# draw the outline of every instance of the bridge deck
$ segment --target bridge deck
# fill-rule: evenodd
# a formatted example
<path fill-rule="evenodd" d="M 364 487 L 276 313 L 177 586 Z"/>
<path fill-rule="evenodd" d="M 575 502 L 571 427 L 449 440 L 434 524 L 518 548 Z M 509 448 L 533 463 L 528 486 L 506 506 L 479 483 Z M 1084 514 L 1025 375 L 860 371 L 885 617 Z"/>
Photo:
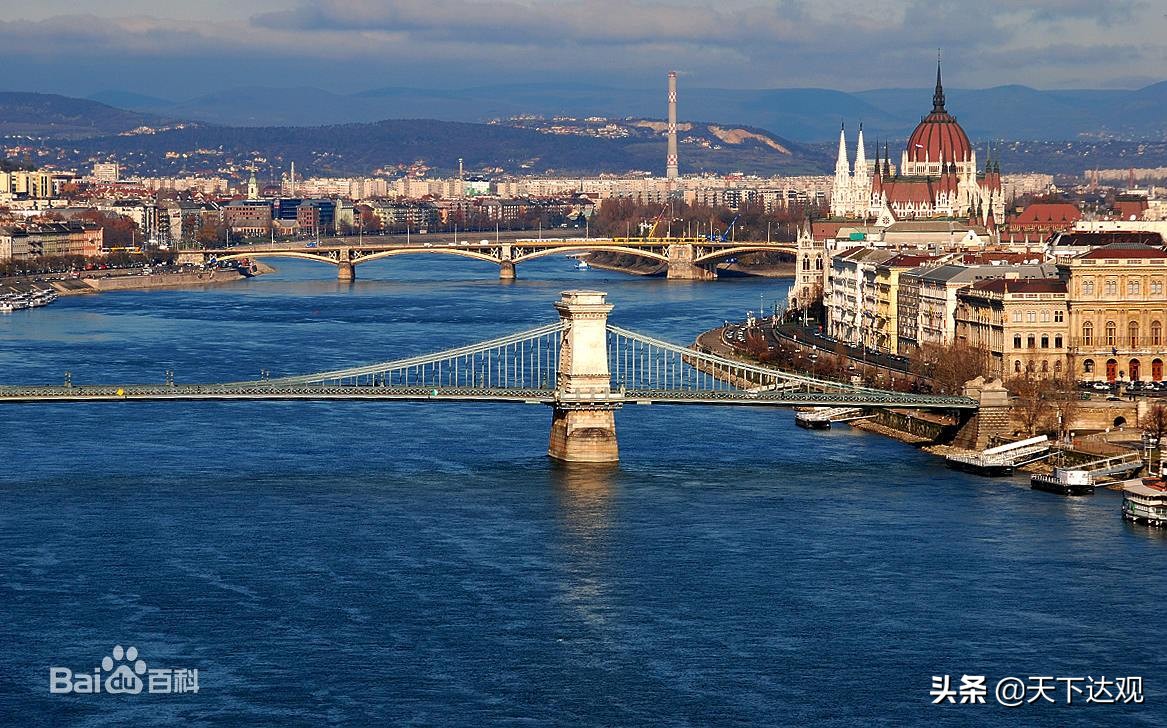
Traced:
<path fill-rule="evenodd" d="M 264 382 L 229 385 L 196 385 L 58 386 L 0 387 L 0 403 L 21 403 L 196 400 L 223 401 L 334 400 L 463 401 L 554 404 L 560 402 L 619 406 L 626 403 L 651 404 L 756 405 L 766 406 L 859 405 L 870 407 L 934 407 L 973 409 L 977 404 L 971 399 L 895 393 L 874 396 L 868 392 L 847 392 L 696 390 L 661 390 L 655 389 L 613 390 L 606 396 L 577 399 L 559 399 L 553 389 L 530 388 L 416 387 L 364 385 L 270 385 Z"/>

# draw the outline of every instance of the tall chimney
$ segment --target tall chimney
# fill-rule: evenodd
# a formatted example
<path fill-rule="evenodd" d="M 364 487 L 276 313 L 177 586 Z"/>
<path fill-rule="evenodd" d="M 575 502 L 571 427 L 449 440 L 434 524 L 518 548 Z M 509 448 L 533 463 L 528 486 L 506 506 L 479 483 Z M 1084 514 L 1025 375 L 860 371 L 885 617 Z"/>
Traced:
<path fill-rule="evenodd" d="M 668 139 L 666 173 L 666 178 L 670 180 L 678 179 L 677 116 L 677 74 L 674 70 L 668 73 Z"/>

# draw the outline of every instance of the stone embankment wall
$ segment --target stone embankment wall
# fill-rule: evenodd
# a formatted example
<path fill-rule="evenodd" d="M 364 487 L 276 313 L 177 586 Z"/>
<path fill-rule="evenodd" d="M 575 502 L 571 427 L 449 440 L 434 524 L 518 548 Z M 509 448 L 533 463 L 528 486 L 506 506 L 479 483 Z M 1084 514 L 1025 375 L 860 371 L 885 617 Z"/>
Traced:
<path fill-rule="evenodd" d="M 214 271 L 201 271 L 185 273 L 163 273 L 146 276 L 140 275 L 130 275 L 83 279 L 87 285 L 98 291 L 133 290 L 184 287 L 227 283 L 242 280 L 244 276 L 232 270 L 218 270 Z"/>

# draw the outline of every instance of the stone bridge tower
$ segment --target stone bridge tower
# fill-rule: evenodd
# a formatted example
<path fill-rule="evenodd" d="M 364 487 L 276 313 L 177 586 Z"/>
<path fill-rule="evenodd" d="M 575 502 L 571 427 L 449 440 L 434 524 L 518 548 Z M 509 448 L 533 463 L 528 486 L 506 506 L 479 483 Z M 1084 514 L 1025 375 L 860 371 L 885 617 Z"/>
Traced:
<path fill-rule="evenodd" d="M 553 458 L 567 462 L 601 463 L 619 461 L 614 414 L 621 404 L 622 398 L 612 394 L 607 348 L 607 317 L 613 306 L 605 302 L 606 292 L 586 290 L 564 291 L 555 306 L 565 326 L 561 339 L 559 365 L 548 454 Z"/>

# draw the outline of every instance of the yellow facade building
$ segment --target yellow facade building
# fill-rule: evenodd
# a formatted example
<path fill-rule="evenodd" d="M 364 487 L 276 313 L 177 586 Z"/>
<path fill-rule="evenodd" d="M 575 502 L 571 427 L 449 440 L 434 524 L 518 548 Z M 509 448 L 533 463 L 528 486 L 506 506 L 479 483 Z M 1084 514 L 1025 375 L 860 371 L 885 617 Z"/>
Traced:
<path fill-rule="evenodd" d="M 1134 243 L 1119 243 L 1101 247 L 1071 259 L 1062 264 L 1068 287 L 1068 309 L 1070 332 L 1070 356 L 1077 378 L 1085 380 L 1128 381 L 1162 381 L 1167 353 L 1164 336 L 1164 326 L 1167 322 L 1167 251 L 1159 247 Z"/>

